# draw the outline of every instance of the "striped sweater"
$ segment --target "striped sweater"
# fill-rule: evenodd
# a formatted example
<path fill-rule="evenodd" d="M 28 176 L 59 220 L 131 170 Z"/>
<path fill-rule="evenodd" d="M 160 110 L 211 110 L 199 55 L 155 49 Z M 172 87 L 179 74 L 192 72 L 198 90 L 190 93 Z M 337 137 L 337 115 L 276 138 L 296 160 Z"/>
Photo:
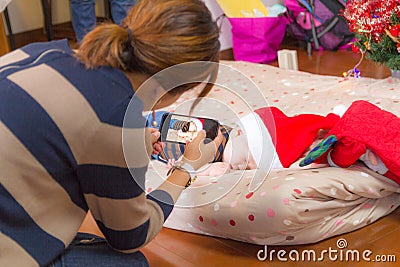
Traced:
<path fill-rule="evenodd" d="M 153 238 L 159 231 L 172 209 L 173 202 L 171 197 L 166 191 L 156 190 L 147 196 L 144 192 L 144 185 L 149 157 L 145 144 L 145 119 L 142 115 L 143 103 L 134 96 L 134 90 L 125 75 L 118 70 L 110 67 L 102 67 L 95 70 L 88 70 L 76 60 L 66 40 L 32 44 L 0 57 L 0 266 L 45 266 L 62 253 L 72 241 L 89 208 L 110 245 L 115 249 L 127 252 L 135 251 Z M 126 161 L 122 139 L 123 131 L 134 156 Z M 123 126 L 125 113 L 131 100 L 129 123 Z"/>

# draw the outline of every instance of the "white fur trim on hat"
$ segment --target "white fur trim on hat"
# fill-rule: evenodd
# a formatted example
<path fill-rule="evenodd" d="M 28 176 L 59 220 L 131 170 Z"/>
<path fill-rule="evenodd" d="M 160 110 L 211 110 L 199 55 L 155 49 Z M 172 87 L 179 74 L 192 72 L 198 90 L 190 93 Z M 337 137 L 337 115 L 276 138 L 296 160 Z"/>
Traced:
<path fill-rule="evenodd" d="M 342 117 L 344 113 L 345 113 L 348 108 L 349 107 L 344 106 L 346 105 L 341 104 L 340 105 L 336 105 L 333 109 L 333 113 L 341 117 Z"/>
<path fill-rule="evenodd" d="M 196 118 L 193 118 L 189 121 L 192 121 L 196 126 L 196 131 L 199 132 L 203 129 L 203 125 L 201 121 L 200 120 Z"/>
<path fill-rule="evenodd" d="M 239 126 L 245 131 L 247 138 L 248 146 L 251 153 L 259 169 L 263 169 L 265 170 L 283 168 L 270 135 L 264 123 L 261 119 L 257 113 L 252 112 L 244 116 L 240 119 Z"/>

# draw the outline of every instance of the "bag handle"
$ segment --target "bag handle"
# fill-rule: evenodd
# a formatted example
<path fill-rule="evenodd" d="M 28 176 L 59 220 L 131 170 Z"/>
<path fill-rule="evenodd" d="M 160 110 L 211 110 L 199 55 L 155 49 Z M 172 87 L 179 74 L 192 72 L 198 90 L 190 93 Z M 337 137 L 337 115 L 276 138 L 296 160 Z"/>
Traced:
<path fill-rule="evenodd" d="M 339 15 L 340 10 L 344 8 L 345 6 L 338 0 L 318 0 L 327 7 L 335 16 Z"/>
<path fill-rule="evenodd" d="M 220 33 L 221 33 L 222 27 L 225 19 L 226 21 L 227 17 L 225 13 L 224 13 L 220 15 L 215 19 L 215 21 L 216 23 Z M 218 25 L 219 20 L 221 20 L 220 24 Z"/>

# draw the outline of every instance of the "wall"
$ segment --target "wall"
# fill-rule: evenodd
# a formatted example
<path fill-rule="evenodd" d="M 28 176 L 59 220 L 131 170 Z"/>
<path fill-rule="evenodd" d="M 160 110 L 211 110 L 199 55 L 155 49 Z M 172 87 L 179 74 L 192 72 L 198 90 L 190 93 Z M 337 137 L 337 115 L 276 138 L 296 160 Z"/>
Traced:
<path fill-rule="evenodd" d="M 221 50 L 225 50 L 231 48 L 232 46 L 232 41 L 231 26 L 229 22 L 226 17 L 221 17 L 218 21 L 219 26 L 220 25 L 221 29 L 220 36 Z M 216 19 L 224 13 L 220 7 L 216 0 L 204 0 L 204 1 L 206 5 L 210 10 L 212 14 L 214 19 Z"/>

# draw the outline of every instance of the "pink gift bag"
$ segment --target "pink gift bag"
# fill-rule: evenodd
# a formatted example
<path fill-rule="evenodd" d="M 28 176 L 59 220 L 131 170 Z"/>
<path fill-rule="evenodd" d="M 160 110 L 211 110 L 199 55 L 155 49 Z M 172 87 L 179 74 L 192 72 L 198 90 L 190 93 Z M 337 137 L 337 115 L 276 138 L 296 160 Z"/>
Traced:
<path fill-rule="evenodd" d="M 287 16 L 280 16 L 278 17 L 243 18 L 228 18 L 232 26 L 232 41 L 234 58 L 238 61 L 245 61 L 257 63 L 268 63 L 277 59 L 277 54 L 286 32 L 287 22 Z"/>

